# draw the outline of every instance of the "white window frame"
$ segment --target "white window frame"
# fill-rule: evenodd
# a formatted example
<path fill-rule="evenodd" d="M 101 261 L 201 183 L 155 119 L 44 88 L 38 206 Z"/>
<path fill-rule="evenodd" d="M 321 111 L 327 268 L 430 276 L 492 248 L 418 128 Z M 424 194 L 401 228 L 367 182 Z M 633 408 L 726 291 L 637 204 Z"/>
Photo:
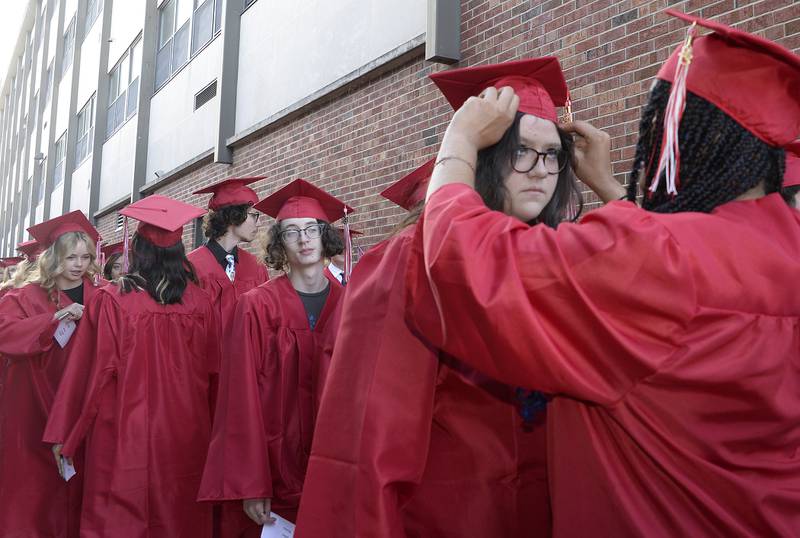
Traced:
<path fill-rule="evenodd" d="M 140 35 L 132 43 L 109 73 L 109 103 L 106 127 L 106 140 L 112 136 L 138 111 L 138 103 L 141 63 L 142 40 Z M 117 81 L 114 84 L 114 76 L 118 76 Z"/>
<path fill-rule="evenodd" d="M 77 127 L 77 134 L 75 166 L 76 168 L 92 155 L 94 135 L 95 107 L 96 95 L 94 93 L 78 114 L 76 123 Z"/>
<path fill-rule="evenodd" d="M 49 63 L 46 73 L 45 81 L 44 102 L 45 104 L 49 103 L 52 96 L 52 87 L 54 83 L 54 60 Z"/>
<path fill-rule="evenodd" d="M 68 68 L 72 66 L 75 48 L 76 16 L 73 16 L 63 36 L 63 53 L 60 77 L 62 80 Z"/>
<path fill-rule="evenodd" d="M 64 168 L 65 164 L 66 148 L 67 131 L 64 132 L 55 143 L 55 161 L 53 173 L 53 187 L 54 189 L 63 183 L 65 172 Z"/>
<path fill-rule="evenodd" d="M 156 74 L 155 89 L 159 89 L 168 83 L 173 77 L 211 42 L 221 31 L 221 12 L 223 8 L 223 0 L 168 0 L 159 5 L 158 28 L 158 45 L 156 55 Z M 196 24 L 203 9 L 207 9 L 206 16 L 210 17 L 211 36 L 198 36 Z M 186 35 L 186 52 L 184 56 L 175 50 L 176 36 L 182 32 L 181 39 Z M 184 6 L 191 2 L 191 13 L 187 20 L 177 21 L 178 9 Z M 163 26 L 162 15 L 169 9 L 172 13 L 169 29 Z"/>
<path fill-rule="evenodd" d="M 87 8 L 84 30 L 83 39 L 85 39 L 102 11 L 103 7 L 103 0 L 87 0 L 86 10 Z"/>

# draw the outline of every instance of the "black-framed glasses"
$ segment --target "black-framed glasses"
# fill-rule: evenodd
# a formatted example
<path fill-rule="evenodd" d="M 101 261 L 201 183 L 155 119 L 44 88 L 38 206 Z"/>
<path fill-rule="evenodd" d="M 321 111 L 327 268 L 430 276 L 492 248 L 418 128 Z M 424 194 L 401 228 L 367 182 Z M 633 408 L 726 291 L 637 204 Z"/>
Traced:
<path fill-rule="evenodd" d="M 250 211 L 247 213 L 248 217 L 252 218 L 253 220 L 257 222 L 259 219 L 261 214 L 259 212 L 255 211 Z"/>
<path fill-rule="evenodd" d="M 281 231 L 279 236 L 284 243 L 294 243 L 299 241 L 302 232 L 309 239 L 315 239 L 321 236 L 324 224 L 312 224 L 303 229 L 293 228 Z"/>
<path fill-rule="evenodd" d="M 538 163 L 540 158 L 542 158 L 547 172 L 551 174 L 556 174 L 561 172 L 566 166 L 569 157 L 568 152 L 560 148 L 551 148 L 543 152 L 524 146 L 520 146 L 512 153 L 512 166 L 515 171 L 521 173 L 529 173 Z"/>

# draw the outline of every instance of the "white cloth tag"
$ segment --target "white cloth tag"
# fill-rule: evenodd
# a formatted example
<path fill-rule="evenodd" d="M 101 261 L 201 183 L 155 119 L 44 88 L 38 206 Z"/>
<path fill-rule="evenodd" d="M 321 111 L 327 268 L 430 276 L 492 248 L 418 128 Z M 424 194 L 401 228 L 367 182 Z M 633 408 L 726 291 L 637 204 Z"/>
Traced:
<path fill-rule="evenodd" d="M 75 330 L 77 326 L 73 320 L 61 320 L 55 332 L 54 337 L 60 346 L 64 348 L 67 344 Z"/>
<path fill-rule="evenodd" d="M 264 524 L 262 529 L 261 538 L 292 538 L 294 535 L 295 525 L 277 514 L 271 511 L 271 517 L 275 518 L 275 522 Z"/>
<path fill-rule="evenodd" d="M 69 463 L 67 459 L 62 456 L 61 458 L 64 472 L 63 477 L 64 481 L 69 481 L 72 477 L 76 475 L 76 472 L 73 465 Z"/>

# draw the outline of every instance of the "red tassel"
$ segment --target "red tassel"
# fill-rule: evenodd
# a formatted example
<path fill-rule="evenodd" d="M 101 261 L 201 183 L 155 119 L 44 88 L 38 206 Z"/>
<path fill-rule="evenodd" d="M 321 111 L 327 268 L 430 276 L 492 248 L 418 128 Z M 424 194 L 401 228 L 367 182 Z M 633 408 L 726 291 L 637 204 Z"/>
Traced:
<path fill-rule="evenodd" d="M 129 247 L 128 224 L 128 218 L 129 217 L 125 216 L 123 222 L 123 273 L 127 274 L 129 270 Z"/>
<path fill-rule="evenodd" d="M 347 213 L 347 207 L 344 208 L 343 229 L 344 241 L 345 245 L 344 250 L 344 280 L 345 284 L 349 282 L 352 271 L 352 242 L 350 234 L 350 230 L 349 221 Z"/>

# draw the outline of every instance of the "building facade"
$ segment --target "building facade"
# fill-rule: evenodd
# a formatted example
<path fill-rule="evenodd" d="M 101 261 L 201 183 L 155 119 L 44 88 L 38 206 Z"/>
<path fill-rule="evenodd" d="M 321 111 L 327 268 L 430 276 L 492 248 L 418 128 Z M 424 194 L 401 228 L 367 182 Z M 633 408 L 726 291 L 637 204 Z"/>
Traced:
<path fill-rule="evenodd" d="M 800 52 L 800 9 L 794 0 L 713 0 L 703 1 L 637 0 L 303 0 L 295 3 L 266 0 L 28 0 L 28 9 L 0 97 L 0 255 L 11 255 L 16 245 L 27 238 L 27 226 L 78 208 L 94 220 L 106 242 L 120 240 L 123 229 L 117 211 L 139 197 L 159 193 L 202 206 L 207 200 L 190 192 L 223 177 L 264 175 L 254 188 L 263 196 L 302 176 L 356 207 L 353 224 L 366 232 L 361 246 L 373 244 L 392 230 L 402 211 L 377 195 L 383 188 L 434 155 L 452 111 L 426 75 L 443 69 L 545 55 L 558 56 L 570 85 L 574 115 L 607 130 L 612 137 L 615 174 L 623 182 L 634 152 L 640 112 L 655 73 L 685 34 L 685 25 L 662 14 L 667 6 L 740 27 Z M 185 244 L 192 248 L 202 240 L 198 222 L 185 227 Z M 586 192 L 589 209 L 598 203 Z"/>

